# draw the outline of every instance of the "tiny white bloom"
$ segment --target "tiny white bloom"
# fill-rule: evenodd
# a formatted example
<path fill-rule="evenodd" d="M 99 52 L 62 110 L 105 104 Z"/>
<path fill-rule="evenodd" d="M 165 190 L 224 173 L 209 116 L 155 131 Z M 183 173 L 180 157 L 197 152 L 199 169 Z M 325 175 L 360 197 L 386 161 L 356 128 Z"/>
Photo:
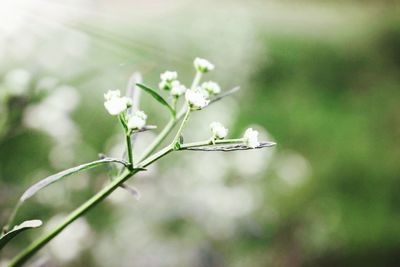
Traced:
<path fill-rule="evenodd" d="M 194 61 L 194 65 L 197 71 L 204 73 L 205 73 L 214 69 L 214 65 L 207 60 L 205 59 L 200 58 L 196 58 Z"/>
<path fill-rule="evenodd" d="M 135 111 L 129 118 L 127 124 L 129 129 L 139 129 L 143 128 L 146 124 L 147 115 L 142 111 Z"/>
<path fill-rule="evenodd" d="M 105 100 L 104 105 L 108 112 L 112 115 L 118 115 L 124 111 L 131 106 L 132 106 L 132 101 L 130 98 L 126 97 L 120 97 L 121 94 L 119 90 L 109 90 L 104 96 Z"/>
<path fill-rule="evenodd" d="M 213 134 L 214 138 L 219 139 L 223 139 L 227 136 L 228 132 L 228 129 L 224 127 L 221 123 L 217 122 L 212 122 L 210 125 L 211 130 Z"/>
<path fill-rule="evenodd" d="M 219 94 L 221 92 L 221 88 L 220 87 L 217 83 L 210 81 L 206 82 L 204 82 L 201 87 L 209 93 L 215 95 Z"/>
<path fill-rule="evenodd" d="M 115 97 L 120 97 L 121 93 L 120 90 L 109 90 L 108 92 L 104 94 L 105 101 L 106 100 L 110 100 Z"/>
<path fill-rule="evenodd" d="M 177 79 L 178 75 L 177 72 L 173 71 L 166 71 L 160 75 L 161 80 L 164 81 L 171 82 Z"/>
<path fill-rule="evenodd" d="M 171 84 L 172 88 L 171 91 L 171 95 L 177 97 L 181 96 L 182 95 L 186 92 L 187 88 L 182 84 L 178 81 L 173 81 Z"/>
<path fill-rule="evenodd" d="M 251 129 L 253 128 L 248 128 L 245 132 L 245 133 L 243 137 L 245 145 L 249 147 L 254 148 L 260 145 L 260 144 L 258 141 L 258 131 Z"/>
<path fill-rule="evenodd" d="M 203 108 L 209 104 L 209 101 L 204 95 L 201 91 L 196 91 L 189 89 L 188 89 L 185 94 L 185 97 L 187 101 L 189 104 L 190 108 L 194 110 Z"/>

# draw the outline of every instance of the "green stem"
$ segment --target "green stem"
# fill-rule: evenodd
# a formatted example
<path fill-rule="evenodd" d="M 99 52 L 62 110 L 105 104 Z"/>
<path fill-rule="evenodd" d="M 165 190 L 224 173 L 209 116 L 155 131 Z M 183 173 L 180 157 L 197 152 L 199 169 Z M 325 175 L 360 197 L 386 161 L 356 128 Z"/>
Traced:
<path fill-rule="evenodd" d="M 127 152 L 128 156 L 128 160 L 130 164 L 130 167 L 132 170 L 133 166 L 133 155 L 132 150 L 131 137 L 132 136 L 128 133 L 125 134 L 126 138 Z"/>
<path fill-rule="evenodd" d="M 77 219 L 94 207 L 121 185 L 132 176 L 138 172 L 138 169 L 134 169 L 132 170 L 128 170 L 115 179 L 109 184 L 83 204 L 75 210 L 57 226 L 49 233 L 38 239 L 19 254 L 9 263 L 8 267 L 16 267 L 21 266 L 30 258 L 36 253 L 70 224 Z M 172 150 L 171 146 L 168 146 L 155 154 L 151 156 L 138 165 L 143 168 L 149 165 L 155 161 L 171 152 Z"/>
<path fill-rule="evenodd" d="M 197 71 L 194 79 L 191 86 L 191 90 L 192 90 L 196 89 L 202 77 L 202 72 Z"/>
<path fill-rule="evenodd" d="M 189 107 L 188 107 L 182 122 L 172 142 L 172 144 L 175 148 L 175 144 L 179 141 L 179 137 L 180 137 L 187 122 L 188 121 L 191 110 Z"/>

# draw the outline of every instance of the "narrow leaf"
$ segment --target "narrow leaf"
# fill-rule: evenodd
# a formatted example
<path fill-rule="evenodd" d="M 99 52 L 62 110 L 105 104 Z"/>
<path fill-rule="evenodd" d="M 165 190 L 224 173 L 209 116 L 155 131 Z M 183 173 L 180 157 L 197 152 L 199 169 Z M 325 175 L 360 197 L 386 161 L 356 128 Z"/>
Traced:
<path fill-rule="evenodd" d="M 149 94 L 154 98 L 160 103 L 165 106 L 169 109 L 172 115 L 175 115 L 176 111 L 175 113 L 174 107 L 173 109 L 171 105 L 168 104 L 168 103 L 165 99 L 154 90 L 142 84 L 138 83 L 137 82 L 137 86 L 142 89 L 147 93 Z"/>
<path fill-rule="evenodd" d="M 55 182 L 65 177 L 84 170 L 90 169 L 99 165 L 113 162 L 122 164 L 127 167 L 131 166 L 129 163 L 123 160 L 111 158 L 105 158 L 99 160 L 84 164 L 65 170 L 53 175 L 49 176 L 33 185 L 25 191 L 20 200 L 21 202 L 25 201 L 42 189 Z"/>
<path fill-rule="evenodd" d="M 25 221 L 21 224 L 16 226 L 11 230 L 0 237 L 0 250 L 11 240 L 19 234 L 26 230 L 27 230 L 40 227 L 42 225 L 42 221 L 38 220 L 27 220 L 29 221 Z"/>

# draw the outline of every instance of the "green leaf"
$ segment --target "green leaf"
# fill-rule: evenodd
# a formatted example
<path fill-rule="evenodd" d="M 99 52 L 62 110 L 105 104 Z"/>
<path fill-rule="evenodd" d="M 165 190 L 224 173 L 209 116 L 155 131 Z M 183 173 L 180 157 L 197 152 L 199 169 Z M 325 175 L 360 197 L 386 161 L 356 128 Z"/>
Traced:
<path fill-rule="evenodd" d="M 123 160 L 111 158 L 106 158 L 84 164 L 65 170 L 53 175 L 49 176 L 33 185 L 25 191 L 19 201 L 23 202 L 30 198 L 42 189 L 59 180 L 65 177 L 84 170 L 90 169 L 97 166 L 104 164 L 113 162 L 122 164 L 127 167 L 131 166 L 129 163 Z"/>
<path fill-rule="evenodd" d="M 26 230 L 27 230 L 40 227 L 42 225 L 42 221 L 38 220 L 27 220 L 29 221 L 25 221 L 21 224 L 16 226 L 10 231 L 6 233 L 0 237 L 0 250 L 11 240 L 19 234 Z"/>
<path fill-rule="evenodd" d="M 151 95 L 154 98 L 160 103 L 168 108 L 172 115 L 175 116 L 176 112 L 174 108 L 170 105 L 168 103 L 165 99 L 154 90 L 142 84 L 138 83 L 137 82 L 137 86 L 142 89 L 147 93 Z"/>

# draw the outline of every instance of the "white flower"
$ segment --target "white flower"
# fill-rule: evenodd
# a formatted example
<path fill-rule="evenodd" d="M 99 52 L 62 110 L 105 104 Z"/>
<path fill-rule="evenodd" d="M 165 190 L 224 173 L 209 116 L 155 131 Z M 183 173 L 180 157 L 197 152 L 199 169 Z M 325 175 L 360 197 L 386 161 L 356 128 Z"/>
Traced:
<path fill-rule="evenodd" d="M 197 109 L 201 109 L 208 105 L 209 103 L 209 101 L 204 95 L 201 91 L 196 91 L 189 89 L 188 89 L 185 94 L 185 97 L 191 109 L 195 110 Z"/>
<path fill-rule="evenodd" d="M 214 138 L 219 139 L 223 139 L 227 136 L 228 132 L 228 129 L 224 127 L 221 123 L 217 122 L 212 122 L 210 125 L 211 130 L 213 134 Z"/>
<path fill-rule="evenodd" d="M 177 97 L 181 96 L 182 95 L 186 92 L 187 88 L 178 81 L 173 81 L 171 84 L 172 88 L 171 91 L 171 95 Z"/>
<path fill-rule="evenodd" d="M 201 87 L 205 90 L 210 94 L 215 95 L 219 94 L 221 92 L 221 88 L 220 87 L 217 83 L 210 81 L 208 82 L 204 82 Z"/>
<path fill-rule="evenodd" d="M 105 100 L 104 105 L 108 112 L 112 115 L 118 115 L 123 112 L 132 105 L 132 101 L 130 98 L 126 97 L 120 97 L 120 91 L 118 90 L 111 90 L 104 94 L 104 96 Z"/>
<path fill-rule="evenodd" d="M 162 81 L 171 82 L 177 79 L 178 75 L 177 72 L 173 71 L 166 71 L 160 75 L 160 77 Z"/>
<path fill-rule="evenodd" d="M 164 90 L 170 90 L 171 88 L 171 83 L 167 81 L 163 80 L 159 83 L 159 89 Z"/>
<path fill-rule="evenodd" d="M 207 60 L 205 59 L 200 58 L 196 58 L 194 61 L 194 65 L 197 71 L 204 73 L 205 73 L 214 69 L 214 65 Z"/>
<path fill-rule="evenodd" d="M 142 111 L 135 111 L 129 118 L 127 124 L 129 129 L 139 129 L 143 128 L 146 124 L 147 115 Z"/>
<path fill-rule="evenodd" d="M 254 148 L 260 145 L 260 144 L 258 141 L 258 131 L 251 129 L 253 128 L 248 128 L 245 132 L 245 133 L 243 137 L 245 145 L 249 147 Z"/>

